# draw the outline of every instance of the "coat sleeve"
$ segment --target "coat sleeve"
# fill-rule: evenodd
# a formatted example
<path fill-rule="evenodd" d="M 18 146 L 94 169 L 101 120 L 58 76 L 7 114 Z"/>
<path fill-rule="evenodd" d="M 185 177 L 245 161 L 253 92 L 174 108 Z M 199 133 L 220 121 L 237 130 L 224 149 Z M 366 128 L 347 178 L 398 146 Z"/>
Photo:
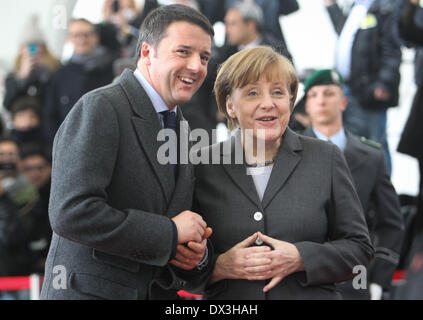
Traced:
<path fill-rule="evenodd" d="M 43 112 L 44 116 L 43 121 L 43 125 L 44 135 L 47 141 L 50 145 L 52 144 L 56 133 L 60 125 L 60 121 L 58 115 L 58 110 L 60 107 L 60 98 L 57 97 L 58 90 L 57 87 L 57 80 L 54 74 L 52 80 L 47 87 L 46 91 L 46 95 L 43 107 L 44 108 Z"/>
<path fill-rule="evenodd" d="M 339 282 L 351 279 L 354 275 L 353 270 L 355 266 L 361 266 L 368 267 L 373 254 L 373 248 L 370 241 L 368 230 L 361 204 L 353 184 L 351 175 L 348 168 L 345 160 L 340 151 L 337 147 L 333 146 L 332 162 L 331 193 L 331 199 L 327 209 L 328 223 L 328 240 L 324 243 L 319 243 L 307 241 L 294 243 L 299 251 L 304 263 L 306 276 L 306 281 L 302 285 L 315 285 Z"/>
<path fill-rule="evenodd" d="M 59 130 L 54 140 L 52 182 L 49 214 L 53 231 L 62 237 L 113 255 L 119 256 L 154 266 L 165 266 L 170 259 L 173 246 L 174 232 L 171 219 L 162 215 L 131 208 L 119 210 L 109 205 L 108 187 L 111 181 L 119 149 L 119 125 L 115 109 L 100 93 L 90 93 L 84 97 L 76 104 Z"/>
<path fill-rule="evenodd" d="M 415 18 L 416 14 L 419 10 L 423 12 L 423 8 L 421 6 L 420 8 L 413 4 L 412 5 L 408 0 L 407 3 L 404 7 L 401 14 L 398 26 L 399 28 L 399 33 L 401 37 L 405 40 L 414 44 L 414 45 L 418 45 L 423 46 L 423 29 L 418 27 L 415 22 Z"/>
<path fill-rule="evenodd" d="M 375 251 L 375 256 L 371 263 L 370 272 L 370 282 L 376 283 L 387 289 L 391 282 L 393 274 L 399 262 L 401 248 L 404 235 L 404 228 L 403 219 L 397 194 L 390 180 L 386 166 L 383 152 L 379 152 L 378 176 L 375 188 L 372 194 L 372 204 L 376 213 L 374 227 L 371 232 Z"/>
<path fill-rule="evenodd" d="M 377 79 L 376 80 L 375 87 L 379 86 L 391 91 L 397 90 L 400 79 L 399 68 L 401 61 L 401 51 L 400 46 L 395 39 L 394 34 L 392 30 L 392 26 L 395 20 L 393 10 L 380 16 L 378 23 L 381 24 L 379 33 L 380 39 L 380 65 Z"/>

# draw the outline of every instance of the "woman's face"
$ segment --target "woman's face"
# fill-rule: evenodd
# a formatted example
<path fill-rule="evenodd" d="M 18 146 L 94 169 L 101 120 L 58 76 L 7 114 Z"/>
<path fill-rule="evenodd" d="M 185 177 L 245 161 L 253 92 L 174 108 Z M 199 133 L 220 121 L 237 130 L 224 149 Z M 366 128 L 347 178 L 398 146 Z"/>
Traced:
<path fill-rule="evenodd" d="M 289 121 L 290 115 L 290 106 L 291 96 L 285 81 L 279 80 L 274 82 L 268 81 L 263 74 L 257 82 L 248 84 L 241 88 L 234 89 L 231 94 L 227 97 L 226 104 L 227 111 L 229 116 L 238 120 L 241 129 L 245 132 L 246 129 L 252 129 L 253 137 L 262 137 L 259 133 L 258 129 L 263 129 L 265 142 L 276 142 L 280 140 L 285 131 Z"/>

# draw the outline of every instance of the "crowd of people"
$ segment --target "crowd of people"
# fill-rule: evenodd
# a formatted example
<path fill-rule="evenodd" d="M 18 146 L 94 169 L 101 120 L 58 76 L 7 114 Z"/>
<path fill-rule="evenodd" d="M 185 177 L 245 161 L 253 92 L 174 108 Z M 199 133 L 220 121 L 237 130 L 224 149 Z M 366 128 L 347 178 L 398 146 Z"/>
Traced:
<path fill-rule="evenodd" d="M 245 193 L 237 191 L 236 186 L 242 178 L 233 166 L 232 180 L 226 177 L 226 172 L 211 166 L 200 166 L 194 170 L 198 180 L 193 207 L 213 229 L 214 251 L 212 278 L 204 289 L 205 297 L 262 299 L 250 282 L 242 282 L 236 259 L 246 247 L 263 240 L 277 253 L 289 250 L 296 258 L 283 286 L 277 286 L 281 279 L 257 262 L 260 274 L 248 274 L 249 279 L 272 279 L 264 290 L 274 299 L 290 298 L 292 292 L 303 298 L 339 298 L 332 291 L 334 286 L 304 290 L 304 286 L 343 281 L 337 288 L 344 299 L 383 299 L 423 297 L 416 286 L 397 293 L 391 290 L 391 281 L 397 266 L 407 268 L 423 249 L 423 181 L 421 177 L 419 193 L 413 203 L 416 213 L 407 227 L 400 200 L 390 180 L 391 159 L 386 137 L 387 109 L 398 106 L 402 46 L 416 48 L 415 73 L 417 88 L 411 111 L 397 150 L 418 159 L 422 174 L 421 126 L 423 71 L 423 9 L 419 0 L 355 0 L 347 11 L 341 9 L 335 0 L 322 0 L 338 36 L 333 69 L 316 70 L 299 79 L 294 76 L 295 57 L 290 53 L 278 18 L 300 10 L 296 0 L 179 0 L 173 4 L 182 4 L 204 15 L 212 23 L 223 21 L 226 28 L 225 44 L 221 48 L 210 42 L 211 50 L 205 50 L 204 82 L 189 99 L 179 99 L 177 104 L 192 129 L 202 128 L 209 133 L 210 143 L 215 142 L 214 130 L 221 122 L 234 130 L 231 145 L 241 144 L 241 133 L 249 124 L 239 120 L 248 117 L 240 106 L 250 103 L 234 83 L 244 81 L 244 85 L 254 85 L 264 92 L 275 78 L 292 85 L 280 112 L 291 127 L 276 133 L 276 143 L 283 136 L 287 143 L 275 146 L 266 180 L 244 181 Z M 94 112 L 101 103 L 111 112 L 116 94 L 110 94 L 111 100 L 102 102 L 86 94 L 113 83 L 121 83 L 132 91 L 128 68 L 142 84 L 149 72 L 150 60 L 141 66 L 151 50 L 140 41 L 140 29 L 148 14 L 163 6 L 155 0 L 145 0 L 141 9 L 135 0 L 104 0 L 103 21 L 97 25 L 83 18 L 71 19 L 68 26 L 68 40 L 73 46 L 73 55 L 64 63 L 52 55 L 36 17 L 32 17 L 21 39 L 14 67 L 5 80 L 4 108 L 12 122 L 0 121 L 0 277 L 43 274 L 52 236 L 56 246 L 60 239 L 69 251 L 77 245 L 52 228 L 50 219 L 54 216 L 54 226 L 65 234 L 82 231 L 89 226 L 64 226 L 66 219 L 56 216 L 56 211 L 68 209 L 74 215 L 84 215 L 83 208 L 64 208 L 81 195 L 69 189 L 76 176 L 89 175 L 118 165 L 114 162 L 95 169 L 95 161 L 79 168 L 72 159 L 89 157 L 92 153 L 104 157 L 115 152 L 95 143 L 94 137 L 118 142 L 117 137 L 97 131 L 117 125 L 112 120 L 97 124 L 87 133 L 83 125 L 100 116 Z M 252 199 L 273 222 L 269 236 L 258 232 L 249 238 L 249 222 L 237 233 L 230 229 L 242 219 L 243 212 L 255 210 L 247 198 Z M 367 290 L 355 290 L 345 270 L 360 261 L 369 266 Z M 87 189 L 101 197 L 116 186 L 124 185 L 136 193 L 137 180 L 132 187 L 118 182 L 137 174 L 136 167 L 127 172 L 122 169 L 119 179 L 111 175 L 110 186 L 100 191 L 87 184 Z M 60 186 L 56 177 L 54 185 L 64 198 L 55 197 L 50 203 L 53 143 L 55 150 L 62 150 L 55 171 L 65 179 Z M 297 178 L 284 186 L 290 199 L 283 219 L 278 218 L 278 201 L 287 195 L 279 190 L 290 172 Z M 181 231 L 176 212 L 183 205 L 173 204 L 173 225 L 160 221 L 161 230 L 169 231 L 165 238 L 172 244 L 172 230 Z M 96 260 L 111 259 L 94 245 L 116 244 L 81 235 L 80 243 L 92 243 Z M 174 266 L 186 266 L 177 259 L 185 254 L 178 237 L 172 248 L 158 245 L 155 250 L 171 251 L 175 257 Z M 147 204 L 121 196 L 106 199 L 124 209 Z M 137 148 L 128 143 L 112 161 L 128 160 L 131 165 L 137 163 L 123 152 L 132 153 Z M 191 249 L 197 253 L 208 248 L 207 239 L 212 231 L 205 231 Z M 197 17 L 190 24 L 201 26 L 201 30 L 190 29 L 194 37 L 207 30 L 205 40 L 214 33 Z M 327 271 L 326 278 L 294 276 L 307 270 L 320 268 Z M 297 160 L 279 155 L 285 152 L 295 153 L 302 142 L 304 160 L 297 166 Z M 407 286 L 423 285 L 423 271 L 415 270 Z M 136 253 L 135 259 L 157 265 L 164 263 Z M 67 116 L 79 105 L 93 103 L 93 111 L 79 110 Z M 304 95 L 294 104 L 299 82 L 304 82 Z M 332 239 L 323 246 L 307 241 L 310 237 L 321 243 L 329 232 Z M 243 72 L 230 80 L 224 71 L 232 69 Z M 250 66 L 261 64 L 263 68 L 250 78 Z M 267 249 L 261 249 L 260 261 L 272 259 Z M 288 174 L 277 166 L 282 162 L 293 166 Z M 20 298 L 14 292 L 0 293 L 0 298 Z M 273 68 L 288 69 L 290 73 L 274 76 Z M 267 183 L 274 192 L 274 199 L 263 193 Z M 336 146 L 321 144 L 303 136 L 329 141 Z M 142 183 L 155 178 L 145 173 L 139 187 L 143 191 Z M 289 242 L 280 241 L 283 237 L 299 244 L 294 251 Z M 271 173 L 277 169 L 282 172 L 277 182 Z M 124 269 L 140 268 L 125 260 Z M 250 194 L 255 187 L 263 191 L 259 196 Z M 89 146 L 85 154 L 78 154 L 77 149 Z M 335 172 L 332 181 L 322 172 Z M 358 199 L 364 212 L 364 221 L 359 213 Z M 179 176 L 186 168 L 181 166 L 174 172 Z M 183 17 L 169 26 L 185 23 Z M 326 210 L 331 211 L 328 220 L 323 220 Z M 178 36 L 179 29 L 166 30 Z M 166 210 L 153 204 L 151 210 Z M 228 210 L 232 217 L 218 215 Z M 278 94 L 284 95 L 284 89 L 277 86 Z M 132 94 L 134 99 L 145 99 L 144 96 Z M 74 277 L 75 286 L 84 280 Z M 254 219 L 259 223 L 261 219 L 255 211 Z M 343 198 L 342 189 L 352 196 Z M 313 261 L 318 254 L 327 258 Z M 166 128 L 166 115 L 160 118 Z M 148 294 L 163 294 L 161 289 Z M 251 65 L 242 65 L 247 58 Z M 300 225 L 308 219 L 309 226 Z M 221 201 L 212 203 L 210 197 Z M 60 127 L 62 138 L 57 139 Z M 336 191 L 329 188 L 334 182 Z M 120 220 L 117 212 L 113 219 Z M 348 175 L 343 171 L 348 165 Z"/>

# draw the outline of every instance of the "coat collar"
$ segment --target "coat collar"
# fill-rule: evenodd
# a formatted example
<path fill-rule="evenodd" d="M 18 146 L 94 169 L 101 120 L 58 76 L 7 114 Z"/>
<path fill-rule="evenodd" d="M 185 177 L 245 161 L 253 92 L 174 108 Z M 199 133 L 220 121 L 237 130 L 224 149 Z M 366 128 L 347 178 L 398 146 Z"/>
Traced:
<path fill-rule="evenodd" d="M 345 129 L 347 139 L 347 143 L 343 154 L 348 164 L 350 171 L 352 172 L 362 165 L 366 161 L 366 157 L 367 151 L 362 145 L 358 138 L 353 135 L 347 130 Z M 317 138 L 310 126 L 303 131 L 303 134 L 310 137 Z"/>
<path fill-rule="evenodd" d="M 157 159 L 158 150 L 163 142 L 157 141 L 157 135 L 162 128 L 157 114 L 147 94 L 133 74 L 132 70 L 126 69 L 122 74 L 118 80 L 118 84 L 120 84 L 128 99 L 134 114 L 132 121 L 134 127 L 140 144 L 145 153 L 162 188 L 162 190 L 168 203 L 171 201 L 175 189 L 175 181 L 172 170 L 170 165 L 164 166 L 159 163 Z M 185 179 L 189 179 L 190 175 L 187 173 L 192 169 L 187 165 L 180 165 L 178 169 L 178 177 L 176 184 L 185 183 Z M 189 132 L 189 127 L 178 107 L 177 118 L 177 123 L 180 123 L 181 132 Z"/>
<path fill-rule="evenodd" d="M 275 160 L 275 163 L 267 186 L 262 201 L 259 199 L 252 177 L 247 174 L 247 169 L 245 165 L 245 161 L 240 161 L 243 157 L 241 137 L 241 130 L 237 130 L 230 140 L 225 141 L 222 146 L 221 154 L 224 168 L 235 184 L 245 193 L 248 198 L 262 210 L 266 208 L 280 189 L 281 189 L 296 167 L 301 159 L 301 155 L 299 153 L 302 149 L 302 145 L 297 134 L 287 128 L 283 136 L 283 140 Z"/>
<path fill-rule="evenodd" d="M 344 155 L 349 167 L 350 171 L 352 172 L 354 171 L 366 162 L 368 151 L 358 139 L 357 137 L 346 131 L 347 139 L 347 143 L 346 147 L 344 151 Z"/>

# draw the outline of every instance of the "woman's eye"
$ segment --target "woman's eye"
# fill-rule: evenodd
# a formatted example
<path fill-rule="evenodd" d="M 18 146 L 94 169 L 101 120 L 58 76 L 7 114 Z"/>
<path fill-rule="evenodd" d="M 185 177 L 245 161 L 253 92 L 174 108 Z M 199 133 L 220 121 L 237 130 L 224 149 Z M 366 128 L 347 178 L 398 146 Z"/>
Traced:
<path fill-rule="evenodd" d="M 247 95 L 250 96 L 256 96 L 259 94 L 255 91 L 250 91 L 250 93 L 249 91 Z"/>

